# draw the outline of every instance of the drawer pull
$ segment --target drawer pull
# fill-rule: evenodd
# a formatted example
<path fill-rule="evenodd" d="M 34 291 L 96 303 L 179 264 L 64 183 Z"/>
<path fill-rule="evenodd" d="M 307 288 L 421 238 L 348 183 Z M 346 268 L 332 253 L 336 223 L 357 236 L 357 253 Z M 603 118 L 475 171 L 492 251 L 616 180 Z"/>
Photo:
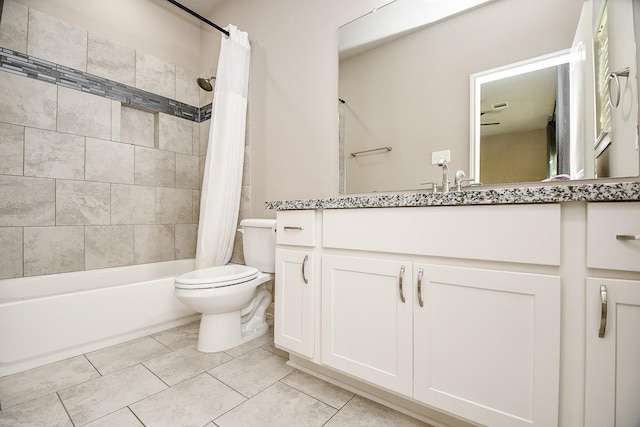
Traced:
<path fill-rule="evenodd" d="M 601 316 L 599 332 L 598 334 L 599 338 L 604 338 L 606 329 L 607 319 L 607 287 L 604 285 L 600 285 L 601 308 Z"/>
<path fill-rule="evenodd" d="M 305 284 L 308 284 L 308 280 L 306 276 L 306 264 L 308 260 L 308 255 L 305 255 L 305 256 L 302 263 L 301 271 L 303 280 Z"/>
<path fill-rule="evenodd" d="M 406 266 L 402 265 L 400 270 L 399 281 L 398 280 L 399 286 L 399 291 L 402 304 L 403 303 L 405 303 L 405 298 L 403 292 L 403 278 L 405 271 L 405 267 Z"/>
<path fill-rule="evenodd" d="M 627 240 L 625 241 L 632 240 L 640 240 L 640 235 L 616 235 L 616 239 L 619 240 Z"/>
<path fill-rule="evenodd" d="M 284 226 L 284 230 L 304 230 L 304 228 L 300 226 Z"/>
<path fill-rule="evenodd" d="M 424 305 L 422 297 L 422 289 L 423 269 L 421 268 L 419 269 L 417 285 L 418 297 L 419 306 L 423 308 Z"/>

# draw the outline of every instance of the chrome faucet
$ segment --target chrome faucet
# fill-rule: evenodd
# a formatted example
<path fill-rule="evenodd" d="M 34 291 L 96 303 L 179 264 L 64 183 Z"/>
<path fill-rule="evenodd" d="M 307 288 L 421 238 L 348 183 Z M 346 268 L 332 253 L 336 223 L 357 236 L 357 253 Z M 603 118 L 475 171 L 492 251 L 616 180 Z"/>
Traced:
<path fill-rule="evenodd" d="M 462 191 L 462 187 L 463 183 L 468 182 L 469 182 L 471 186 L 476 185 L 482 185 L 482 183 L 478 182 L 477 181 L 474 185 L 475 179 L 471 178 L 472 179 L 465 179 L 466 175 L 464 171 L 462 170 L 458 170 L 455 175 L 455 183 L 456 191 Z"/>
<path fill-rule="evenodd" d="M 438 161 L 437 165 L 443 168 L 443 173 L 442 192 L 447 194 L 450 190 L 449 170 L 447 161 L 444 159 L 442 159 Z"/>

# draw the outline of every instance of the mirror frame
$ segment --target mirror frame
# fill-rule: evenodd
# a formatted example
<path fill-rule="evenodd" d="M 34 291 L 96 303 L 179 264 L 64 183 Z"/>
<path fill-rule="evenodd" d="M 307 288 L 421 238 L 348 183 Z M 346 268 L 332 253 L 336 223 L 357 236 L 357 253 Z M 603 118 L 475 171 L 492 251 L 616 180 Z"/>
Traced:
<path fill-rule="evenodd" d="M 480 182 L 480 153 L 481 133 L 480 135 L 481 88 L 483 84 L 531 72 L 572 62 L 572 53 L 571 49 L 564 50 L 518 62 L 473 74 L 470 77 L 470 156 L 469 177 L 474 179 Z"/>

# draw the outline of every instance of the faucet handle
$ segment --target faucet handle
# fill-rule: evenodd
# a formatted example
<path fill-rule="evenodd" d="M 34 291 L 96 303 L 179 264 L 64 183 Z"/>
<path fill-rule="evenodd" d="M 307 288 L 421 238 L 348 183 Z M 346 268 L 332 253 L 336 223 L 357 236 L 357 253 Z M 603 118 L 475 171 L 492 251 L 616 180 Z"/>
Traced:
<path fill-rule="evenodd" d="M 457 191 L 461 191 L 462 189 L 462 185 L 464 182 L 468 182 L 471 184 L 468 186 L 481 185 L 482 185 L 481 181 L 476 183 L 474 178 L 470 178 L 468 179 L 464 179 L 456 180 L 456 189 Z"/>
<path fill-rule="evenodd" d="M 438 191 L 438 185 L 440 185 L 436 182 L 427 182 L 423 183 L 420 183 L 420 185 L 430 185 L 433 193 L 437 193 Z"/>

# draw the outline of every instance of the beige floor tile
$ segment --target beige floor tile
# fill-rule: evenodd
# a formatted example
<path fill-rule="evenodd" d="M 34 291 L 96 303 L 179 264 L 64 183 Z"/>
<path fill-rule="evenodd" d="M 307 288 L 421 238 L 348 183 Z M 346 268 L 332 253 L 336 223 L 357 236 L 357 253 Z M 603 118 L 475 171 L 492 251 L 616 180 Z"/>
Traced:
<path fill-rule="evenodd" d="M 202 426 L 243 402 L 245 398 L 208 374 L 204 373 L 160 393 L 135 404 L 131 405 L 131 409 L 142 422 L 148 427 Z"/>
<path fill-rule="evenodd" d="M 289 353 L 285 351 L 275 347 L 274 343 L 273 342 L 264 345 L 261 347 L 276 354 L 288 360 L 289 358 Z"/>
<path fill-rule="evenodd" d="M 341 408 L 355 395 L 353 393 L 308 374 L 296 370 L 280 381 L 288 385 L 337 409 Z"/>
<path fill-rule="evenodd" d="M 152 335 L 152 337 L 173 350 L 177 350 L 181 348 L 191 346 L 196 347 L 200 322 L 196 321 L 188 324 Z"/>
<path fill-rule="evenodd" d="M 93 421 L 161 391 L 168 387 L 152 373 L 142 365 L 135 365 L 100 378 L 60 391 L 59 395 L 73 422 L 77 425 L 81 425 Z"/>
<path fill-rule="evenodd" d="M 145 427 L 136 417 L 129 408 L 124 408 L 97 420 L 83 426 L 84 427 Z"/>
<path fill-rule="evenodd" d="M 156 340 L 150 337 L 146 337 L 131 341 L 104 349 L 89 353 L 86 356 L 98 371 L 103 375 L 105 375 L 150 359 L 169 353 L 171 350 Z"/>
<path fill-rule="evenodd" d="M 330 427 L 398 427 L 421 426 L 430 427 L 429 425 L 413 418 L 359 396 L 355 396 L 352 400 L 339 411 L 325 426 Z"/>
<path fill-rule="evenodd" d="M 322 426 L 332 416 L 336 413 L 336 409 L 329 406 L 307 395 L 284 384 L 278 382 L 264 391 L 214 421 L 217 426 L 224 427 L 259 427 L 294 426 L 298 427 L 313 426 Z"/>
<path fill-rule="evenodd" d="M 212 353 L 204 353 L 200 352 L 194 347 L 186 347 L 164 355 L 160 356 L 144 362 L 144 365 L 166 383 L 171 386 L 193 377 L 224 363 L 233 358 L 224 352 Z"/>
<path fill-rule="evenodd" d="M 74 427 L 56 393 L 54 393 L 22 404 L 0 412 L 0 427 Z"/>
<path fill-rule="evenodd" d="M 273 328 L 271 327 L 268 332 L 263 335 L 231 349 L 224 351 L 228 354 L 235 358 L 254 350 L 264 345 L 273 344 Z"/>
<path fill-rule="evenodd" d="M 259 348 L 233 360 L 208 371 L 211 374 L 235 390 L 248 397 L 253 396 L 270 386 L 293 371 L 295 369 L 288 366 L 285 359 L 275 354 L 261 348 Z"/>
<path fill-rule="evenodd" d="M 84 356 L 79 356 L 0 378 L 0 403 L 2 410 L 13 406 L 89 380 L 99 377 L 99 374 Z"/>

